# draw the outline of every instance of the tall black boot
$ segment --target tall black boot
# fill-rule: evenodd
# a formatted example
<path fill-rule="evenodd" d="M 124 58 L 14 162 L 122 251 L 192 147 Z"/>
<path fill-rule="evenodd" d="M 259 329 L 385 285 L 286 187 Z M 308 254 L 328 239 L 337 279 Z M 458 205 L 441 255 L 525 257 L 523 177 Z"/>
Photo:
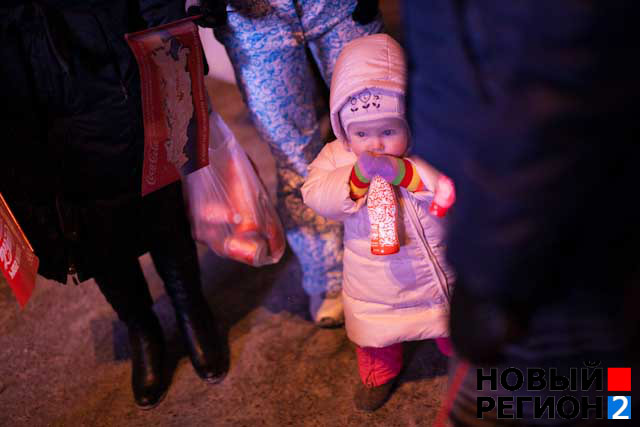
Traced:
<path fill-rule="evenodd" d="M 164 282 L 165 288 L 171 300 L 176 313 L 177 324 L 185 340 L 192 364 L 199 377 L 210 383 L 218 383 L 225 377 L 228 369 L 229 359 L 226 343 L 201 290 L 200 273 L 194 246 L 191 251 L 188 245 L 179 257 L 175 256 L 170 256 L 158 250 L 150 252 L 157 270 Z"/>
<path fill-rule="evenodd" d="M 197 374 L 204 380 L 211 383 L 220 382 L 227 373 L 229 361 L 227 346 L 205 299 L 201 288 L 200 271 L 195 243 L 191 236 L 190 225 L 182 205 L 183 201 L 180 184 L 173 184 L 146 197 L 145 211 L 148 218 L 153 218 L 155 225 L 150 226 L 151 231 L 149 235 L 151 256 L 158 272 L 163 281 L 176 313 L 177 324 L 185 339 L 192 364 Z"/>
<path fill-rule="evenodd" d="M 206 382 L 214 384 L 223 380 L 227 373 L 229 361 L 225 343 L 214 318 L 203 296 L 202 301 L 196 304 L 185 306 L 174 304 L 177 323 L 185 339 L 191 362 L 198 376 Z"/>
<path fill-rule="evenodd" d="M 167 382 L 164 378 L 165 347 L 162 329 L 152 307 L 153 302 L 144 276 L 137 258 L 133 257 L 124 259 L 112 259 L 112 270 L 96 274 L 96 281 L 102 293 L 123 322 L 127 325 L 131 352 L 132 380 L 132 388 L 136 404 L 143 409 L 150 409 L 157 405 L 166 394 Z"/>
<path fill-rule="evenodd" d="M 165 397 L 167 390 L 167 383 L 164 377 L 165 347 L 162 329 L 155 314 L 151 311 L 143 316 L 139 316 L 127 322 L 131 355 L 132 374 L 131 375 L 133 394 L 138 407 L 146 410 L 154 407 Z"/>

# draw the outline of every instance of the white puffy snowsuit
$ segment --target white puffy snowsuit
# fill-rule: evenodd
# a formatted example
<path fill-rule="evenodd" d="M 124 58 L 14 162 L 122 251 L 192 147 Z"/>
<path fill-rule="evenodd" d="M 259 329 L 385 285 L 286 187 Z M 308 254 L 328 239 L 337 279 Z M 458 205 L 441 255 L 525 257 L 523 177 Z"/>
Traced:
<path fill-rule="evenodd" d="M 347 333 L 350 339 L 361 347 L 386 347 L 399 342 L 448 336 L 447 325 L 449 290 L 453 280 L 453 273 L 446 264 L 443 242 L 444 221 L 431 215 L 428 211 L 439 172 L 419 158 L 411 157 L 427 190 L 412 193 L 401 187 L 394 187 L 398 202 L 398 232 L 401 246 L 399 252 L 391 255 L 372 255 L 370 248 L 370 226 L 365 197 L 355 201 L 350 198 L 349 177 L 358 157 L 349 150 L 339 118 L 339 112 L 349 97 L 367 88 L 382 88 L 403 94 L 405 90 L 405 76 L 406 68 L 401 47 L 389 37 L 381 34 L 358 39 L 348 45 L 336 64 L 331 87 L 331 116 L 334 132 L 339 139 L 326 145 L 309 167 L 309 174 L 302 190 L 304 202 L 324 218 L 344 222 L 344 263 L 343 298 Z"/>

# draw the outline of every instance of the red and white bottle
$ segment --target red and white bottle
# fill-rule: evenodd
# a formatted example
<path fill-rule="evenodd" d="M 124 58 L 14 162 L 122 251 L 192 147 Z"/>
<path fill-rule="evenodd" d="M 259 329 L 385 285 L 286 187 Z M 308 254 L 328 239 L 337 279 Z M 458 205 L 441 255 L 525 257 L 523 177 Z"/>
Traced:
<path fill-rule="evenodd" d="M 379 176 L 374 176 L 371 181 L 368 193 L 367 205 L 371 230 L 370 234 L 371 244 L 371 252 L 376 255 L 387 255 L 399 252 L 400 247 L 397 230 L 397 202 L 393 188 L 389 183 Z"/>

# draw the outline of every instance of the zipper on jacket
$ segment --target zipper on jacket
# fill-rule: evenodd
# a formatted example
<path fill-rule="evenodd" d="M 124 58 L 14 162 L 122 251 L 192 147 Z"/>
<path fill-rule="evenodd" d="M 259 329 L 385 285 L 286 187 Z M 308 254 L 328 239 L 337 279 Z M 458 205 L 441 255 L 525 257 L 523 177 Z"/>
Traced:
<path fill-rule="evenodd" d="M 124 83 L 125 82 L 121 80 L 120 83 L 120 87 L 124 97 L 125 101 L 127 101 L 129 97 L 129 94 L 127 89 Z"/>
<path fill-rule="evenodd" d="M 74 284 L 77 285 L 80 283 L 77 272 L 76 268 L 75 263 L 71 262 L 69 266 L 67 274 L 70 275 Z"/>
<path fill-rule="evenodd" d="M 69 231 L 61 207 L 61 198 L 60 194 L 56 194 L 55 201 L 56 209 L 58 216 L 59 225 L 62 232 L 64 243 L 67 249 L 67 262 L 68 264 L 67 275 L 72 277 L 72 281 L 77 286 L 80 282 L 77 272 L 75 257 L 73 254 L 73 247 L 74 243 L 78 238 L 78 234 L 75 230 Z"/>
<path fill-rule="evenodd" d="M 450 291 L 450 285 L 446 274 L 439 262 L 435 253 L 433 253 L 423 229 L 412 200 L 408 197 L 403 197 L 403 202 L 409 205 L 408 211 L 410 211 L 410 218 L 414 228 L 419 238 L 422 242 L 422 246 L 426 253 L 432 264 L 441 286 L 449 302 L 451 298 Z M 407 190 L 401 189 L 399 191 L 405 191 Z"/>

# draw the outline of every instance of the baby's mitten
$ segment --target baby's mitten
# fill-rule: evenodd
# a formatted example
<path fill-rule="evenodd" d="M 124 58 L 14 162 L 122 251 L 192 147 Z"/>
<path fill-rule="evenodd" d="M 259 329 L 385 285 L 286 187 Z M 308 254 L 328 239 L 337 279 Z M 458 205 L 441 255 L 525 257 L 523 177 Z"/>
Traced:
<path fill-rule="evenodd" d="M 444 217 L 449 209 L 455 202 L 455 187 L 453 181 L 444 175 L 440 175 L 438 179 L 432 204 L 429 209 L 432 214 L 439 217 Z"/>
<path fill-rule="evenodd" d="M 377 155 L 370 152 L 363 152 L 359 157 L 356 166 L 358 170 L 366 181 L 370 181 L 373 176 L 378 175 L 391 184 L 404 187 L 413 192 L 422 190 L 425 188 L 423 183 L 414 164 L 406 158 L 402 158 L 386 155 Z"/>

